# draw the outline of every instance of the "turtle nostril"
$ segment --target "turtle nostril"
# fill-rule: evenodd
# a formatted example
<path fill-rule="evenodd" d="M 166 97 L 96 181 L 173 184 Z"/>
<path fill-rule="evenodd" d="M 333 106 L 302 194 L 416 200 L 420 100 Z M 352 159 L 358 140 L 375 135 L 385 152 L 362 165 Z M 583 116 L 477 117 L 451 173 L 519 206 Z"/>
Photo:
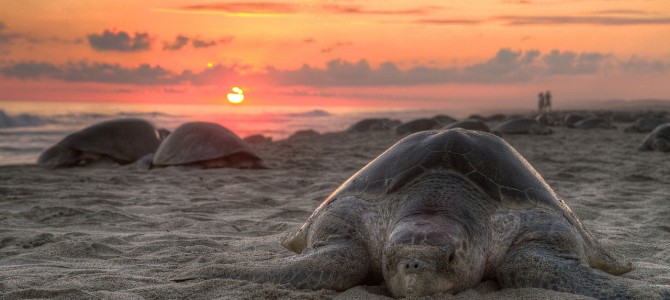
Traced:
<path fill-rule="evenodd" d="M 405 264 L 405 268 L 409 268 L 409 264 Z"/>
<path fill-rule="evenodd" d="M 417 269 L 418 268 L 418 264 L 414 264 L 414 268 Z"/>

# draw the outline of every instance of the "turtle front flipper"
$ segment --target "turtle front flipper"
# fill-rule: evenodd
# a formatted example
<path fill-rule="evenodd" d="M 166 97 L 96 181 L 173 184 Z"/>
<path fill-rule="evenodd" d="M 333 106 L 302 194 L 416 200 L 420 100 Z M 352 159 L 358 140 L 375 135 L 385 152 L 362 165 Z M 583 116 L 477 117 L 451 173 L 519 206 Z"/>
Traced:
<path fill-rule="evenodd" d="M 265 262 L 264 264 L 242 265 L 220 265 L 204 267 L 194 271 L 185 273 L 172 281 L 181 282 L 196 279 L 204 279 L 223 278 L 245 280 L 259 283 L 270 282 L 277 284 L 289 284 L 302 289 L 329 289 L 340 291 L 348 289 L 364 282 L 370 270 L 370 259 L 364 245 L 351 240 L 324 245 L 313 248 L 308 248 L 301 254 Z"/>
<path fill-rule="evenodd" d="M 540 288 L 575 294 L 579 294 L 599 299 L 664 299 L 665 295 L 670 295 L 670 292 L 660 287 L 641 282 L 612 275 L 602 271 L 589 267 L 587 263 L 580 261 L 576 255 L 568 253 L 557 253 L 558 251 L 547 245 L 530 242 L 516 245 L 507 253 L 496 270 L 497 281 L 503 288 Z"/>

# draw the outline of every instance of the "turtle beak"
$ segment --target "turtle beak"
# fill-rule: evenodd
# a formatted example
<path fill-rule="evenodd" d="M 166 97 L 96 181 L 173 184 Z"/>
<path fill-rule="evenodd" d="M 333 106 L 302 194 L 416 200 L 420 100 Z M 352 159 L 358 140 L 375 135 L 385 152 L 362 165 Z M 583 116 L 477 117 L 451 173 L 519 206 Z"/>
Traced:
<path fill-rule="evenodd" d="M 411 296 L 415 294 L 417 278 L 417 274 L 408 274 L 406 275 L 405 276 L 405 287 L 407 294 L 407 296 Z"/>

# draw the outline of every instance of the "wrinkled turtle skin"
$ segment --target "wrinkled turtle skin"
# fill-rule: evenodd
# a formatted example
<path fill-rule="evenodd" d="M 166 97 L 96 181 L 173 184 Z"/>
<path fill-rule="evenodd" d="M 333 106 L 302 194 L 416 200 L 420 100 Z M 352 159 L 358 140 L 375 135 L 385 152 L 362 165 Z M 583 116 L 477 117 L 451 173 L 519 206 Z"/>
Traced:
<path fill-rule="evenodd" d="M 170 134 L 157 149 L 152 162 L 152 167 L 161 167 L 177 165 L 193 166 L 205 168 L 223 168 L 227 167 L 244 169 L 249 168 L 267 168 L 262 160 L 251 147 L 232 131 L 216 123 L 204 122 L 189 122 L 181 125 Z"/>
<path fill-rule="evenodd" d="M 82 166 L 103 160 L 108 159 L 121 164 L 129 164 L 155 151 L 161 142 L 163 133 L 157 130 L 152 124 L 145 120 L 133 118 L 127 118 L 107 121 L 95 124 L 67 136 L 57 144 L 47 149 L 39 157 L 36 164 L 50 168 Z"/>
<path fill-rule="evenodd" d="M 658 126 L 649 134 L 648 134 L 639 150 L 642 151 L 653 151 L 670 152 L 670 123 L 666 123 Z"/>
<path fill-rule="evenodd" d="M 384 281 L 394 297 L 414 297 L 444 293 L 455 294 L 478 285 L 483 280 L 494 279 L 504 288 L 541 288 L 602 298 L 636 298 L 659 295 L 660 287 L 637 290 L 631 280 L 615 276 L 632 270 L 631 264 L 610 254 L 584 226 L 562 199 L 558 197 L 531 165 L 505 141 L 493 134 L 461 129 L 418 132 L 401 140 L 347 180 L 318 207 L 301 228 L 287 237 L 281 244 L 298 254 L 278 259 L 242 265 L 213 265 L 182 273 L 175 281 L 220 277 L 281 284 L 291 284 L 300 288 L 345 290 L 358 285 Z"/>

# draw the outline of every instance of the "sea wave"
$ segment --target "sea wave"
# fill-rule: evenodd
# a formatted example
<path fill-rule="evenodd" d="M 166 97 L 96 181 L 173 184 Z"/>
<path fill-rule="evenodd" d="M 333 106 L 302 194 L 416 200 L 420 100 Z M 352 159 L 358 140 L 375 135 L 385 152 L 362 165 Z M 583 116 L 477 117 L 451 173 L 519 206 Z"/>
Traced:
<path fill-rule="evenodd" d="M 310 111 L 297 113 L 292 113 L 286 114 L 286 116 L 291 117 L 320 117 L 331 116 L 333 115 L 329 112 L 324 110 L 319 109 L 315 109 Z"/>
<path fill-rule="evenodd" d="M 30 114 L 20 114 L 12 116 L 5 113 L 5 111 L 0 109 L 0 128 L 24 127 L 41 126 L 45 124 L 45 121 L 40 118 L 39 116 Z"/>
<path fill-rule="evenodd" d="M 4 146 L 0 146 L 0 151 L 3 152 L 15 152 L 22 153 L 26 152 L 31 153 L 38 153 L 43 151 L 45 149 L 42 147 L 20 147 Z"/>

